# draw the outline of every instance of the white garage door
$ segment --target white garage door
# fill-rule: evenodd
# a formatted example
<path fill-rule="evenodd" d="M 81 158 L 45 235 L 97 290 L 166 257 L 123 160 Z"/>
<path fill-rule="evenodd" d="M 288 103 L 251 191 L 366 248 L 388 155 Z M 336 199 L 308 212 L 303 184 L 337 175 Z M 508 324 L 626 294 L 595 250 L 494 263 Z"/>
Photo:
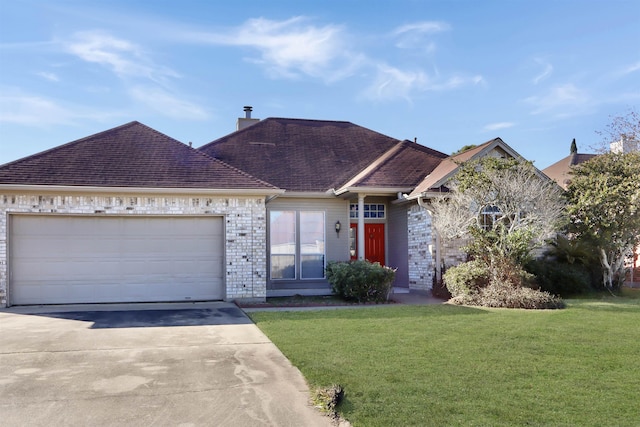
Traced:
<path fill-rule="evenodd" d="M 223 236 L 223 222 L 221 217 L 106 217 L 13 215 L 10 224 L 10 302 L 14 305 L 125 302 L 185 301 L 224 299 Z"/>

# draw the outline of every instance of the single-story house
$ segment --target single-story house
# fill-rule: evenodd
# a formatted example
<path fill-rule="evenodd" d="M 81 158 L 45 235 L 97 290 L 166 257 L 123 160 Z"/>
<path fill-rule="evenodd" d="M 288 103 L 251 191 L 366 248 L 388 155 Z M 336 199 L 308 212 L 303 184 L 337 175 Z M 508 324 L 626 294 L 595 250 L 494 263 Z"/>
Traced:
<path fill-rule="evenodd" d="M 46 304 L 217 300 L 263 300 L 268 296 L 331 293 L 323 272 L 327 262 L 366 258 L 397 269 L 395 286 L 429 292 L 441 265 L 455 262 L 455 249 L 442 248 L 432 229 L 427 200 L 445 190 L 447 181 L 454 175 L 460 162 L 486 156 L 521 157 L 499 138 L 453 157 L 408 140 L 400 141 L 349 122 L 278 118 L 252 119 L 248 108 L 246 117 L 238 119 L 238 131 L 195 149 L 136 121 L 0 166 L 0 306 Z"/>

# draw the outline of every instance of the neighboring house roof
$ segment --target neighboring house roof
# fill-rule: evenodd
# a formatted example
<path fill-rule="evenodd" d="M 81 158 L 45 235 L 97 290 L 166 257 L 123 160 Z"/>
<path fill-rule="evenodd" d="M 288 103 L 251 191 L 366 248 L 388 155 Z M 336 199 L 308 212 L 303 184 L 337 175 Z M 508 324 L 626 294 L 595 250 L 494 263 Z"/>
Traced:
<path fill-rule="evenodd" d="M 542 172 L 555 181 L 559 185 L 566 190 L 571 180 L 571 170 L 573 166 L 580 164 L 589 160 L 598 155 L 595 154 L 589 154 L 571 153 L 571 154 L 548 167 L 543 170 Z"/>
<path fill-rule="evenodd" d="M 325 192 L 342 187 L 349 182 L 358 187 L 364 185 L 413 187 L 422 178 L 417 170 L 419 161 L 425 161 L 422 177 L 431 170 L 438 161 L 446 155 L 414 143 L 406 143 L 348 122 L 281 118 L 267 118 L 255 124 L 214 141 L 200 148 L 204 153 L 230 164 L 278 187 L 293 192 Z M 412 153 L 419 156 L 420 160 L 412 157 Z M 369 168 L 378 163 L 380 168 Z M 410 161 L 410 167 L 402 161 Z"/>
<path fill-rule="evenodd" d="M 522 158 L 519 154 L 509 146 L 500 138 L 495 138 L 480 145 L 456 155 L 449 157 L 441 162 L 438 166 L 417 185 L 408 198 L 413 199 L 420 197 L 426 192 L 435 191 L 439 191 L 456 172 L 460 164 L 467 161 L 481 158 L 493 152 L 497 155 L 505 154 L 513 158 Z"/>
<path fill-rule="evenodd" d="M 170 188 L 247 189 L 274 192 L 278 192 L 277 188 L 229 165 L 208 156 L 174 139 L 136 121 L 110 129 L 4 165 L 0 165 L 0 184 L 109 187 Z"/>

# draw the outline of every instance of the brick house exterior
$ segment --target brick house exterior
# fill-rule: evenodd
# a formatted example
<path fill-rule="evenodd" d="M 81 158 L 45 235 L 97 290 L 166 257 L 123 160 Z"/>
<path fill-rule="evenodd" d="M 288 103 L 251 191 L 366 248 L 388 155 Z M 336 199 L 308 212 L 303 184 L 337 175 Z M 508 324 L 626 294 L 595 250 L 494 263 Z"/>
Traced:
<path fill-rule="evenodd" d="M 195 149 L 139 123 L 133 122 L 0 166 L 0 305 L 118 302 L 186 301 L 215 299 L 264 301 L 265 297 L 301 294 L 327 294 L 332 291 L 324 276 L 324 266 L 331 261 L 370 259 L 397 269 L 395 286 L 428 293 L 441 275 L 440 266 L 452 266 L 462 258 L 457 242 L 440 242 L 432 226 L 428 200 L 448 190 L 446 186 L 461 162 L 485 156 L 519 156 L 499 138 L 453 157 L 413 142 L 398 140 L 348 122 L 274 118 L 263 119 L 239 119 L 237 131 Z"/>
<path fill-rule="evenodd" d="M 263 300 L 266 296 L 266 234 L 265 207 L 263 198 L 206 196 L 154 194 L 135 194 L 92 195 L 68 193 L 35 193 L 29 194 L 4 192 L 0 197 L 0 229 L 4 238 L 0 238 L 0 305 L 7 306 L 7 241 L 8 219 L 11 215 L 24 214 L 139 216 L 179 216 L 183 215 L 200 216 L 220 216 L 224 218 L 225 228 L 226 299 Z M 243 238 L 251 235 L 251 239 Z"/>

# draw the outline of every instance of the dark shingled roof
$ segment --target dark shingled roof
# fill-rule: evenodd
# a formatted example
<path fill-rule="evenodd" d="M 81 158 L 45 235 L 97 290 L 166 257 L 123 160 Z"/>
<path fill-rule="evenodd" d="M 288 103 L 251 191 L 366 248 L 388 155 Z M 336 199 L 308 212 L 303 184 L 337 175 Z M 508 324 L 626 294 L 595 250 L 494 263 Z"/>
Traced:
<path fill-rule="evenodd" d="M 480 153 L 489 146 L 498 142 L 502 142 L 501 138 L 496 138 L 487 142 L 458 154 L 449 157 L 436 166 L 431 173 L 420 182 L 413 191 L 411 196 L 415 196 L 443 184 L 439 182 L 451 174 L 458 168 L 460 164 L 469 160 Z"/>
<path fill-rule="evenodd" d="M 267 118 L 255 124 L 214 141 L 200 148 L 205 153 L 232 165 L 280 188 L 290 191 L 322 192 L 342 186 L 389 150 L 396 146 L 401 141 L 348 122 L 276 118 Z M 387 184 L 392 178 L 381 173 L 369 178 Z"/>
<path fill-rule="evenodd" d="M 43 152 L 0 166 L 0 184 L 83 186 L 161 188 L 253 189 L 268 190 L 276 188 L 231 166 L 204 154 L 139 122 L 134 121 L 127 124 L 77 140 Z"/>
<path fill-rule="evenodd" d="M 376 187 L 414 187 L 422 181 L 427 174 L 431 173 L 448 155 L 427 147 L 405 140 L 397 148 L 392 154 L 377 165 L 373 171 L 357 181 L 353 186 Z"/>

